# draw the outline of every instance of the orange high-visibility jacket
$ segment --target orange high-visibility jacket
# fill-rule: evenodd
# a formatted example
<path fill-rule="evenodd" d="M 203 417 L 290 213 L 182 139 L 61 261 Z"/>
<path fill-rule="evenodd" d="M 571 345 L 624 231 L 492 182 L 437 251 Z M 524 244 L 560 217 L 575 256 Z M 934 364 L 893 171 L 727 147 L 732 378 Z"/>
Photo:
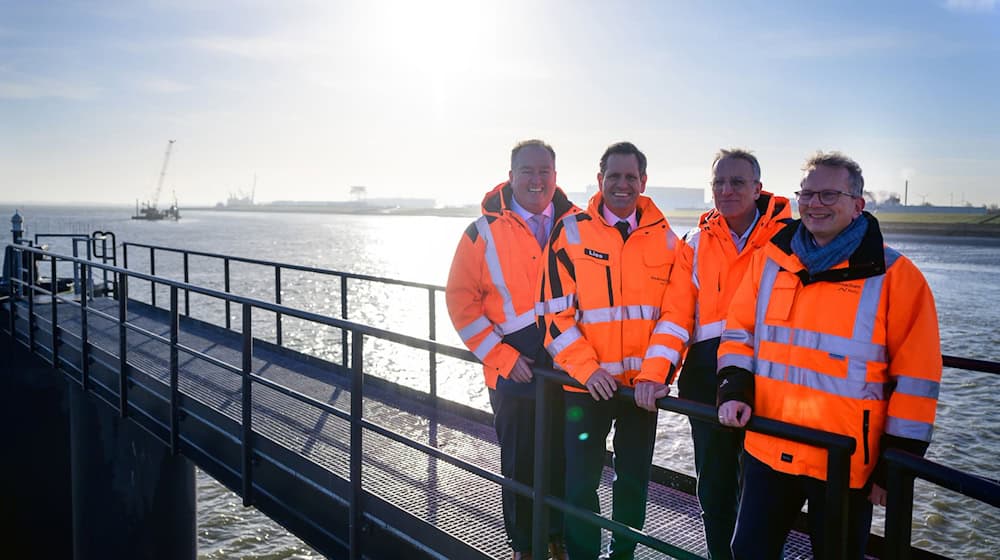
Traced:
<path fill-rule="evenodd" d="M 508 182 L 499 184 L 485 196 L 482 203 L 482 216 L 469 225 L 460 240 L 453 259 L 446 288 L 446 302 L 452 322 L 466 346 L 483 362 L 486 386 L 495 390 L 498 376 L 508 376 L 520 353 L 503 338 L 528 328 L 536 329 L 535 303 L 539 292 L 537 288 L 544 255 L 530 228 L 511 206 L 513 192 Z M 554 223 L 563 216 L 580 211 L 557 186 L 553 199 Z M 541 332 L 529 333 L 541 345 Z"/>
<path fill-rule="evenodd" d="M 691 278 L 692 253 L 689 247 L 672 232 L 667 221 L 651 199 L 641 196 L 638 202 L 638 225 L 625 242 L 616 228 L 606 223 L 602 215 L 602 197 L 600 191 L 591 199 L 587 212 L 564 217 L 552 233 L 542 283 L 543 297 L 538 310 L 544 320 L 546 348 L 553 357 L 556 365 L 584 384 L 598 368 L 605 368 L 622 385 L 632 387 L 639 381 L 669 383 L 692 326 L 695 293 Z"/>
<path fill-rule="evenodd" d="M 719 211 L 714 209 L 702 215 L 697 228 L 685 236 L 685 241 L 692 247 L 694 254 L 693 281 L 698 292 L 695 309 L 693 333 L 685 356 L 678 383 L 681 397 L 714 404 L 716 389 L 716 362 L 718 346 L 731 300 L 750 263 L 753 253 L 767 244 L 771 237 L 793 219 L 788 198 L 762 191 L 756 202 L 760 215 L 751 232 L 742 251 L 738 251 L 732 239 L 728 223 Z"/>
<path fill-rule="evenodd" d="M 851 458 L 850 487 L 859 489 L 866 484 L 880 456 L 882 441 L 913 443 L 922 451 L 931 438 L 942 369 L 938 325 L 934 301 L 928 284 L 911 260 L 884 244 L 877 222 L 869 213 L 862 214 L 869 222 L 865 238 L 849 260 L 812 277 L 792 252 L 790 243 L 799 222 L 793 222 L 752 258 L 751 267 L 733 299 L 719 351 L 720 402 L 736 399 L 751 403 L 755 415 L 850 436 L 856 440 L 856 449 Z M 777 471 L 827 480 L 827 454 L 824 449 L 747 431 L 745 451 Z M 734 395 L 726 385 L 739 386 L 752 379 L 744 398 Z"/>

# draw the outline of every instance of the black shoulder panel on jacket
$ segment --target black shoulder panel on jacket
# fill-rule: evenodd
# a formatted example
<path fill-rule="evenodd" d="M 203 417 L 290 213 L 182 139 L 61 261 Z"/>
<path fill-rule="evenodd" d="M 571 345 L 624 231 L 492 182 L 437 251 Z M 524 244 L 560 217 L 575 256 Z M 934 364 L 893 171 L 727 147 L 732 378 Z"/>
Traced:
<path fill-rule="evenodd" d="M 464 233 L 474 244 L 478 238 L 479 233 L 474 221 L 467 226 Z"/>
<path fill-rule="evenodd" d="M 801 220 L 791 220 L 780 230 L 772 237 L 771 242 L 784 252 L 789 255 L 793 252 L 791 248 L 791 241 L 797 230 Z"/>

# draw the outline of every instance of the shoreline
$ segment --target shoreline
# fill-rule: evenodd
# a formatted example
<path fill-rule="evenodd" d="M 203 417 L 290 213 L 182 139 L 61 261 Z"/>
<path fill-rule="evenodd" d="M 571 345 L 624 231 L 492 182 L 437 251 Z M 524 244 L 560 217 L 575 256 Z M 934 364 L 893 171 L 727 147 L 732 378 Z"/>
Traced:
<path fill-rule="evenodd" d="M 180 208 L 183 217 L 183 212 L 220 212 L 227 213 L 238 212 L 332 214 L 378 216 L 392 217 L 399 216 L 459 217 L 474 219 L 481 214 L 478 207 L 423 208 L 405 209 L 398 208 L 365 210 L 340 208 L 301 206 L 279 207 L 256 206 L 231 208 L 201 207 Z M 898 214 L 881 218 L 876 214 L 881 230 L 886 233 L 895 234 L 983 238 L 1000 238 L 1000 220 L 994 220 L 987 223 L 934 221 L 906 221 L 905 217 Z M 685 227 L 693 227 L 696 223 L 701 211 L 686 211 L 664 212 L 669 221 Z M 930 216 L 923 214 L 919 216 L 925 220 Z"/>

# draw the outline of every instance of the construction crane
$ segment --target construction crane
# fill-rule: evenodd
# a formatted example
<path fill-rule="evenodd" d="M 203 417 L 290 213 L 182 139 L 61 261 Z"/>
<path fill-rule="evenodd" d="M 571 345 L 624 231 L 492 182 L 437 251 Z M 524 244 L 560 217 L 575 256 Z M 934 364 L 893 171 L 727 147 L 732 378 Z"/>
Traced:
<path fill-rule="evenodd" d="M 150 204 L 152 208 L 156 209 L 163 186 L 168 166 L 173 145 L 176 140 L 168 140 L 168 142 L 156 190 L 151 200 Z"/>
<path fill-rule="evenodd" d="M 133 219 L 158 220 L 169 218 L 176 220 L 180 218 L 176 202 L 176 195 L 174 204 L 168 209 L 161 211 L 158 208 L 158 203 L 163 187 L 167 170 L 169 163 L 172 150 L 175 140 L 168 140 L 168 141 L 156 189 L 150 201 L 145 203 L 144 207 L 140 208 L 137 200 L 136 209 L 136 214 L 132 217 Z"/>

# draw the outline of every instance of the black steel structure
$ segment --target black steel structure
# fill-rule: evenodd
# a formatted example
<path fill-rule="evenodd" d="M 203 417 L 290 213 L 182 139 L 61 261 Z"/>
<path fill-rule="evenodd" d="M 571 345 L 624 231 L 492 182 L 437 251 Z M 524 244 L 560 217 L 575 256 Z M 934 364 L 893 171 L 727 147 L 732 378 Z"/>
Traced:
<path fill-rule="evenodd" d="M 17 240 L 7 248 L 7 295 L 0 307 L 9 351 L 31 354 L 63 372 L 72 385 L 151 435 L 175 456 L 185 457 L 322 553 L 335 558 L 494 558 L 504 551 L 498 489 L 503 486 L 535 500 L 535 557 L 545 558 L 546 508 L 556 508 L 640 541 L 640 557 L 699 558 L 701 527 L 683 512 L 694 504 L 690 479 L 656 468 L 646 532 L 636 530 L 553 498 L 545 487 L 549 438 L 543 421 L 537 427 L 534 488 L 496 475 L 500 463 L 486 413 L 438 397 L 437 367 L 440 356 L 475 362 L 471 352 L 436 342 L 437 286 L 254 259 L 134 243 L 122 244 L 122 267 L 106 244 L 109 234 L 99 232 L 87 239 L 87 256 L 61 255 Z M 916 476 L 1000 508 L 1000 484 L 902 454 L 889 455 L 892 476 L 884 546 L 875 538 L 875 552 L 890 558 L 933 558 L 909 545 L 913 480 Z M 348 282 L 379 282 L 427 291 L 429 336 L 421 338 L 349 321 Z M 845 511 L 852 438 L 754 417 L 747 429 L 827 448 L 829 457 L 827 501 Z M 367 341 L 385 341 L 428 353 L 428 388 L 424 392 L 391 383 L 365 370 Z M 291 307 L 281 302 L 283 270 L 340 278 L 341 317 L 331 317 Z M 284 347 L 287 317 L 340 331 L 340 364 L 318 359 Z M 264 267 L 274 279 L 274 302 L 232 293 L 230 272 L 232 262 Z M 222 291 L 191 283 L 190 257 L 219 260 L 223 265 Z M 669 396 L 658 403 L 661 409 L 716 423 L 714 408 Z M 536 400 L 540 419 L 549 393 L 572 381 L 560 372 L 537 369 Z M 191 295 L 223 302 L 225 322 L 218 326 L 191 316 Z M 180 254 L 183 279 L 171 279 L 155 272 L 158 251 Z M 1000 374 L 1000 364 L 945 356 L 945 365 Z M 80 280 L 74 293 L 59 293 L 59 265 L 71 267 Z M 255 333 L 254 313 L 274 315 L 273 341 Z M 148 250 L 148 273 L 129 269 L 129 254 Z M 843 558 L 846 538 L 831 539 L 825 557 Z M 841 519 L 831 515 L 829 534 L 847 535 Z M 95 276 L 104 278 L 105 297 L 90 289 Z M 148 284 L 148 304 L 128 297 Z M 169 293 L 165 306 L 157 305 L 157 290 Z M 789 549 L 809 544 L 800 534 Z M 233 329 L 234 310 L 239 310 L 239 330 Z M 47 282 L 38 273 L 48 267 Z M 625 389 L 617 398 L 632 398 Z"/>

